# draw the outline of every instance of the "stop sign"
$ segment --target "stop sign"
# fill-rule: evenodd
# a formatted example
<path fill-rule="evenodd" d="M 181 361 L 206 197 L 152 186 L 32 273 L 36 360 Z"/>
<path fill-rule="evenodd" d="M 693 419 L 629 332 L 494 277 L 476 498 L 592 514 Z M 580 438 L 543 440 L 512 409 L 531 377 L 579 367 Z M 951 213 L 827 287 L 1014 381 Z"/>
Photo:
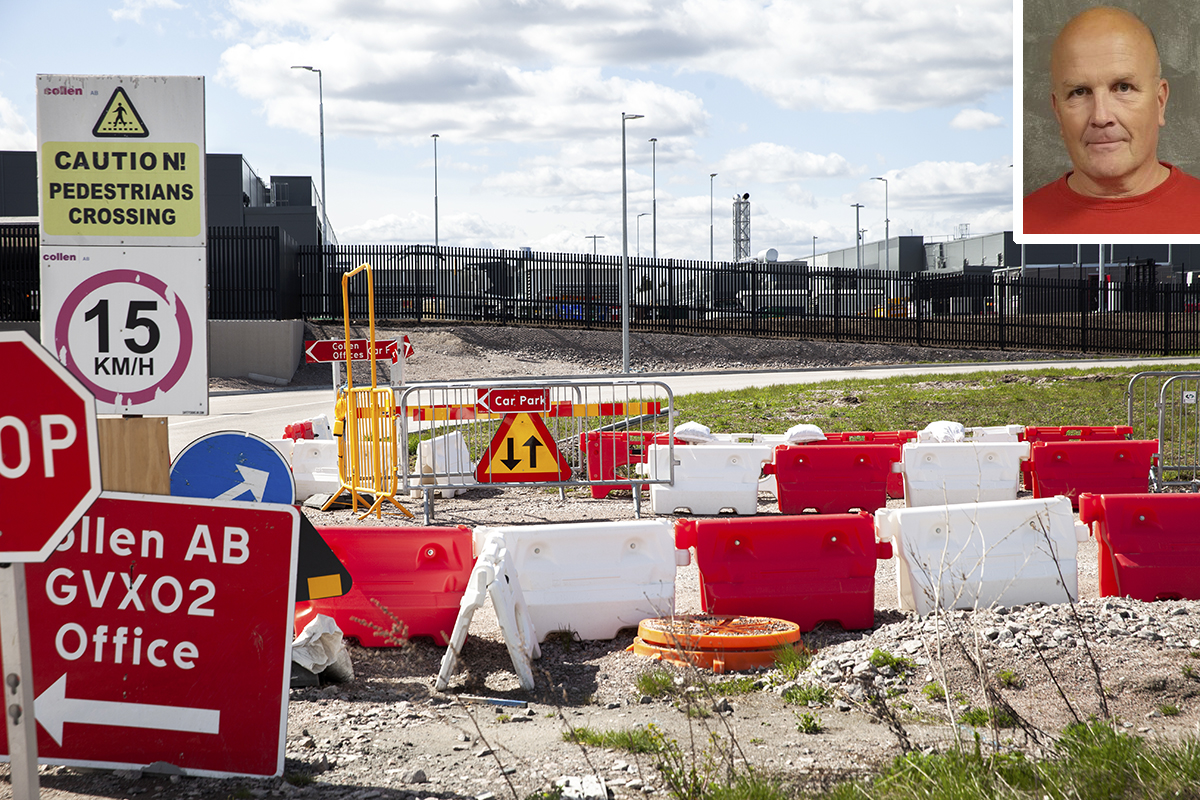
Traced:
<path fill-rule="evenodd" d="M 0 332 L 0 365 L 10 380 L 0 397 L 0 562 L 43 562 L 100 494 L 101 485 L 94 397 L 53 356 L 25 332 Z"/>

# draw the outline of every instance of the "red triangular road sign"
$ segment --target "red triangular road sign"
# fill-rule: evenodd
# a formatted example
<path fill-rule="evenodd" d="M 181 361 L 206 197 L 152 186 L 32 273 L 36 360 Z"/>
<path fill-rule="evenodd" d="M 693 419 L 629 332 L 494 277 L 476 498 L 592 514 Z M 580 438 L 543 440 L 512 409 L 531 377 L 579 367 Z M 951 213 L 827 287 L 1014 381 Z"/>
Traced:
<path fill-rule="evenodd" d="M 505 414 L 476 470 L 476 479 L 481 483 L 531 483 L 568 480 L 571 475 L 571 468 L 566 459 L 558 450 L 554 438 L 539 415 L 527 413 Z"/>

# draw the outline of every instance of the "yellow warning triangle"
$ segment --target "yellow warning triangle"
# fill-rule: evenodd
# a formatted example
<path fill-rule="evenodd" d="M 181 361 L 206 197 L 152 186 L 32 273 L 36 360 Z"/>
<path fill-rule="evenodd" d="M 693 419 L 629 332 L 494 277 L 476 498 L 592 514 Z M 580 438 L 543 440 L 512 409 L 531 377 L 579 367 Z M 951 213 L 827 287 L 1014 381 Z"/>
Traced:
<path fill-rule="evenodd" d="M 476 469 L 476 479 L 481 483 L 514 482 L 564 481 L 570 479 L 571 467 L 559 451 L 554 438 L 539 415 L 530 413 L 506 414 Z"/>
<path fill-rule="evenodd" d="M 144 138 L 149 136 L 149 132 L 139 114 L 123 88 L 118 86 L 113 93 L 104 110 L 94 126 L 92 133 L 95 137 L 118 138 Z"/>

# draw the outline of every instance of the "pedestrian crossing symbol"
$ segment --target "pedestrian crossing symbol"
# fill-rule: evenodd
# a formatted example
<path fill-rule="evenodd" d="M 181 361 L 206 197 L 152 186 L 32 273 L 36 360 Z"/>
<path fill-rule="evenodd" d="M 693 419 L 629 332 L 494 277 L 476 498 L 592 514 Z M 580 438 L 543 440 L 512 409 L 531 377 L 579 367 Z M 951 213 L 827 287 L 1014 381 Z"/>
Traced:
<path fill-rule="evenodd" d="M 123 88 L 118 85 L 92 130 L 94 136 L 104 138 L 144 138 L 149 136 L 149 132 L 139 114 Z"/>
<path fill-rule="evenodd" d="M 560 452 L 554 439 L 540 415 L 529 413 L 514 413 L 505 415 L 476 470 L 476 477 L 479 483 L 565 481 L 571 477 L 571 466 Z"/>

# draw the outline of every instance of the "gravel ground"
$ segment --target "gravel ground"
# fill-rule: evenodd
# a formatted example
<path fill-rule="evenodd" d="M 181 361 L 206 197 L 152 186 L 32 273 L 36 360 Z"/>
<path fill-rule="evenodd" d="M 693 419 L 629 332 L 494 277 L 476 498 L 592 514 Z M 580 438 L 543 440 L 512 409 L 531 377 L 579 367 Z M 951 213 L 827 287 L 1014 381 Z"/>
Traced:
<path fill-rule="evenodd" d="M 581 642 L 554 636 L 542 645 L 534 693 L 521 691 L 490 607 L 477 613 L 449 692 L 436 693 L 433 684 L 445 649 L 418 638 L 399 648 L 349 647 L 356 677 L 348 683 L 291 690 L 284 779 L 208 779 L 45 766 L 40 779 L 44 798 L 184 797 L 204 799 L 278 796 L 367 798 L 523 798 L 565 776 L 596 776 L 614 798 L 669 796 L 664 781 L 646 756 L 566 744 L 562 733 L 571 729 L 622 730 L 653 723 L 684 744 L 702 751 L 711 731 L 736 744 L 736 757 L 792 786 L 811 788 L 863 774 L 901 751 L 901 741 L 921 749 L 943 749 L 974 732 L 953 720 L 963 709 L 986 706 L 984 683 L 992 685 L 1029 727 L 999 732 L 999 746 L 1038 748 L 1071 720 L 1108 713 L 1130 732 L 1173 739 L 1198 731 L 1200 647 L 1200 601 L 1145 602 L 1098 597 L 1096 546 L 1081 543 L 1078 558 L 1079 603 L 998 608 L 921 618 L 899 611 L 894 560 L 879 562 L 875 581 L 875 625 L 868 631 L 844 631 L 837 624 L 823 624 L 803 638 L 816 657 L 797 682 L 828 689 L 827 701 L 808 708 L 786 702 L 783 695 L 794 685 L 778 671 L 754 672 L 755 690 L 745 693 L 714 691 L 712 675 L 668 665 L 679 690 L 666 699 L 644 697 L 636 682 L 654 663 L 627 651 L 634 632 L 624 631 L 611 641 Z M 408 329 L 416 351 L 406 374 L 409 381 L 442 380 L 457 376 L 562 375 L 611 370 L 621 357 L 618 334 L 455 327 Z M 655 336 L 634 336 L 635 365 L 643 371 L 767 368 L 1004 358 L 1018 355 L 818 343 Z M 437 524 L 489 525 L 632 519 L 634 508 L 628 491 L 597 501 L 585 492 L 488 487 L 434 502 Z M 700 612 L 698 570 L 692 565 L 678 569 L 676 612 Z M 358 521 L 349 511 L 306 511 L 317 525 L 414 525 L 398 516 Z M 317 364 L 298 371 L 292 385 L 327 383 L 329 367 Z M 910 660 L 899 668 L 870 666 L 869 657 L 876 648 Z M 818 716 L 825 731 L 806 735 L 796 725 L 801 712 Z M 890 694 L 891 723 L 869 703 L 873 693 Z M 471 702 L 469 696 L 523 701 L 521 709 Z M 760 495 L 759 514 L 778 513 L 769 495 Z M 213 389 L 240 389 L 246 382 L 214 381 Z M 925 687 L 938 681 L 949 689 L 946 700 Z M 331 338 L 341 330 L 312 330 L 309 338 Z M 999 685 L 1003 669 L 1020 687 Z M 983 681 L 966 656 L 982 664 Z"/>

